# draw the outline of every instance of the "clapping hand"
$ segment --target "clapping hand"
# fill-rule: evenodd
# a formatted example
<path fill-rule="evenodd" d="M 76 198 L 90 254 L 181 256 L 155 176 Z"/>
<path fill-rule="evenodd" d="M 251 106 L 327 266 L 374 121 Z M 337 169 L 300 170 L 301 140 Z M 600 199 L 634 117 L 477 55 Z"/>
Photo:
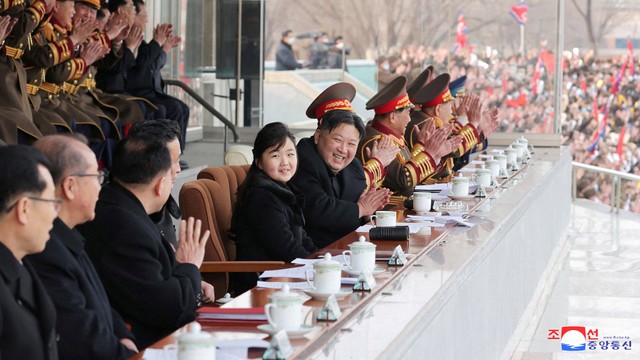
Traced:
<path fill-rule="evenodd" d="M 381 139 L 374 141 L 373 146 L 365 149 L 366 154 L 369 159 L 375 158 L 381 163 L 383 167 L 387 167 L 395 158 L 400 149 L 393 141 L 389 135 L 383 135 Z"/>

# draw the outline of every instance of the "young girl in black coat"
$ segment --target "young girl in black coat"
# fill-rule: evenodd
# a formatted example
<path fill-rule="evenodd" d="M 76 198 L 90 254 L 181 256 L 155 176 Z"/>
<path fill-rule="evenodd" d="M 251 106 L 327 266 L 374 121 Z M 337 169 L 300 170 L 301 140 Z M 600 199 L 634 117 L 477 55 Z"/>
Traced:
<path fill-rule="evenodd" d="M 232 221 L 232 232 L 235 236 L 237 254 L 236 259 L 240 261 L 284 261 L 289 262 L 297 258 L 303 258 L 317 250 L 304 228 L 305 221 L 302 213 L 303 197 L 288 183 L 297 170 L 297 155 L 294 137 L 283 123 L 272 123 L 267 125 L 257 134 L 253 150 L 254 160 L 244 183 L 239 189 L 237 202 Z M 232 285 L 235 293 L 239 294 L 255 286 L 258 278 L 258 274 L 251 273 L 247 274 L 234 274 Z"/>

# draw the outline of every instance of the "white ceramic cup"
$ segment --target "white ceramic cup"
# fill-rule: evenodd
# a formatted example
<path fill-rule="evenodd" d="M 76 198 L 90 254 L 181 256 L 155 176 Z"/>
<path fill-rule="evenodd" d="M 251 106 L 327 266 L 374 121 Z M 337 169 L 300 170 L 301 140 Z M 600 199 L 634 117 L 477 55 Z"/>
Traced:
<path fill-rule="evenodd" d="M 179 336 L 177 348 L 178 352 L 177 357 L 180 360 L 189 360 L 210 359 L 215 360 L 216 352 L 216 346 L 215 337 L 210 333 L 201 330 L 201 326 L 196 321 L 188 325 L 187 332 Z"/>
<path fill-rule="evenodd" d="M 491 170 L 487 169 L 485 169 L 483 165 L 481 168 L 474 170 L 476 171 L 472 174 L 472 178 L 475 183 L 479 186 L 485 187 L 489 187 L 491 184 L 491 178 L 492 174 Z"/>
<path fill-rule="evenodd" d="M 371 216 L 371 221 L 374 226 L 379 227 L 396 227 L 396 217 L 397 215 L 395 211 L 376 211 L 376 213 Z"/>
<path fill-rule="evenodd" d="M 374 270 L 375 266 L 375 253 L 376 245 L 370 242 L 367 242 L 364 236 L 360 236 L 359 241 L 349 244 L 350 250 L 343 251 L 343 255 L 346 263 L 349 268 L 354 271 L 359 272 L 367 270 Z"/>
<path fill-rule="evenodd" d="M 495 177 L 499 176 L 500 168 L 500 163 L 498 160 L 492 159 L 488 159 L 486 162 L 486 164 L 487 168 L 491 171 L 491 175 Z"/>
<path fill-rule="evenodd" d="M 314 288 L 316 292 L 324 294 L 335 294 L 340 292 L 341 284 L 341 279 L 342 265 L 338 262 L 331 259 L 331 255 L 327 253 L 324 259 L 315 263 L 313 269 L 307 269 L 305 273 L 307 282 Z M 313 274 L 313 281 L 312 283 L 310 274 Z"/>
<path fill-rule="evenodd" d="M 517 163 L 518 154 L 518 150 L 517 150 L 510 146 L 509 148 L 505 149 L 505 153 L 507 157 L 507 164 L 510 166 Z"/>
<path fill-rule="evenodd" d="M 494 155 L 494 158 L 499 161 L 501 171 L 502 170 L 508 170 L 507 167 L 507 156 L 503 154 L 498 154 Z"/>
<path fill-rule="evenodd" d="M 469 196 L 469 179 L 461 175 L 452 178 L 452 182 L 448 184 L 448 188 L 452 195 L 457 196 Z"/>
<path fill-rule="evenodd" d="M 301 296 L 295 293 L 289 291 L 288 286 L 285 285 L 282 291 L 272 294 L 271 298 L 271 302 L 265 305 L 265 314 L 270 325 L 277 331 L 281 330 L 290 331 L 298 330 L 301 326 L 302 322 L 302 306 L 303 300 Z"/>
<path fill-rule="evenodd" d="M 413 192 L 413 207 L 416 212 L 421 213 L 429 212 L 431 208 L 431 202 L 432 198 L 431 193 L 425 192 Z"/>

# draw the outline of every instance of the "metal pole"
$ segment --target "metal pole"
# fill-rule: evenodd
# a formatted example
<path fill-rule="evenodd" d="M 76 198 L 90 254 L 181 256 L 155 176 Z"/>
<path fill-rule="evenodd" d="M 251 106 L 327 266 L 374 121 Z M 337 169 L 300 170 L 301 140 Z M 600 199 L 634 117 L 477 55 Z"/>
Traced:
<path fill-rule="evenodd" d="M 237 51 L 236 74 L 235 84 L 236 86 L 236 92 L 235 115 L 235 122 L 236 126 L 240 126 L 239 122 L 240 116 L 240 93 L 241 70 L 241 54 L 242 24 L 242 4 L 243 0 L 238 0 L 238 13 L 237 20 L 238 18 L 237 37 Z"/>
<path fill-rule="evenodd" d="M 525 53 L 525 47 L 524 43 L 525 39 L 524 34 L 524 24 L 521 24 L 520 27 L 520 53 L 522 58 L 524 59 Z"/>
<path fill-rule="evenodd" d="M 343 37 L 342 42 L 343 42 L 343 46 L 341 50 L 342 54 L 341 69 L 341 81 L 345 81 L 346 56 L 346 52 L 345 47 L 346 43 L 345 38 L 345 17 L 346 11 L 342 11 L 341 22 L 341 36 Z"/>
<path fill-rule="evenodd" d="M 264 96 L 264 38 L 265 8 L 265 4 L 264 0 L 260 0 L 260 43 L 259 47 L 260 51 L 259 70 L 259 126 L 261 129 L 263 125 L 264 110 L 263 106 Z"/>
<path fill-rule="evenodd" d="M 557 18 L 556 41 L 555 68 L 555 82 L 554 87 L 555 91 L 554 96 L 555 100 L 554 105 L 554 133 L 559 134 L 561 131 L 561 126 L 560 122 L 561 116 L 561 101 L 563 77 L 562 60 L 563 52 L 564 30 L 564 0 L 557 0 Z"/>
<path fill-rule="evenodd" d="M 572 176 L 572 200 L 575 201 L 577 197 L 577 168 L 575 167 L 573 167 Z"/>

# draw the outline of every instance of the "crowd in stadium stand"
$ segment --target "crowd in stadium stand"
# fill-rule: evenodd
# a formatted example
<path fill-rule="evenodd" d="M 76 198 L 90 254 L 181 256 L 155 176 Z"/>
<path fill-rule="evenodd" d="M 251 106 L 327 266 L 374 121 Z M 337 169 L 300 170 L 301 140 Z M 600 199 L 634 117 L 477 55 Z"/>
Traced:
<path fill-rule="evenodd" d="M 640 175 L 640 119 L 638 115 L 640 84 L 633 59 L 633 49 L 629 48 L 629 54 L 608 58 L 596 59 L 589 54 L 566 52 L 563 57 L 563 88 L 561 114 L 562 143 L 571 149 L 574 160 L 578 162 Z M 529 51 L 525 58 L 518 55 L 503 58 L 492 52 L 490 56 L 469 55 L 467 51 L 452 54 L 446 49 L 432 49 L 421 46 L 409 45 L 379 59 L 378 79 L 381 86 L 400 74 L 412 78 L 428 64 L 433 64 L 436 74 L 445 72 L 448 68 L 453 80 L 462 75 L 467 75 L 466 87 L 468 92 L 479 94 L 489 104 L 499 108 L 502 120 L 500 132 L 552 133 L 554 112 L 553 87 L 554 56 L 551 51 L 543 48 Z M 578 171 L 578 196 L 605 204 L 610 204 L 612 184 L 609 176 L 590 172 Z M 640 212 L 640 199 L 637 182 L 623 182 L 622 208 L 635 212 Z"/>

